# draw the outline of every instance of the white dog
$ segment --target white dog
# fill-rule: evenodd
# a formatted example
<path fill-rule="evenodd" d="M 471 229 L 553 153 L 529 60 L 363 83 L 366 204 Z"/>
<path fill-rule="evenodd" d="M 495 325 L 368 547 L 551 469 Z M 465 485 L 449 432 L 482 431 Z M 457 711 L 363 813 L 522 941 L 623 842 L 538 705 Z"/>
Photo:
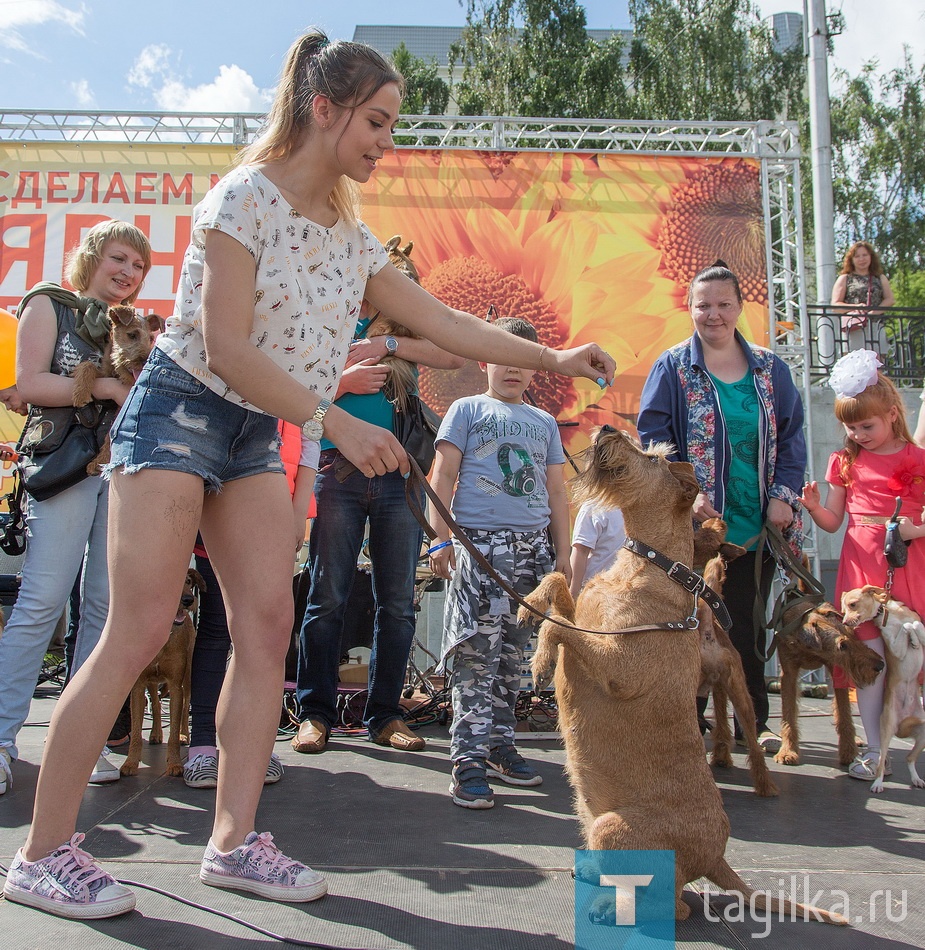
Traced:
<path fill-rule="evenodd" d="M 925 788 L 925 782 L 918 775 L 915 765 L 917 757 L 925 746 L 925 710 L 922 705 L 919 678 L 925 656 L 925 627 L 917 614 L 899 601 L 893 600 L 884 588 L 867 585 L 843 594 L 841 605 L 846 625 L 854 627 L 865 621 L 872 621 L 880 628 L 886 651 L 887 668 L 883 710 L 880 721 L 880 759 L 871 792 L 880 793 L 883 789 L 883 781 L 890 741 L 894 735 L 900 738 L 916 737 L 914 747 L 906 758 L 910 773 L 911 783 L 914 787 Z"/>

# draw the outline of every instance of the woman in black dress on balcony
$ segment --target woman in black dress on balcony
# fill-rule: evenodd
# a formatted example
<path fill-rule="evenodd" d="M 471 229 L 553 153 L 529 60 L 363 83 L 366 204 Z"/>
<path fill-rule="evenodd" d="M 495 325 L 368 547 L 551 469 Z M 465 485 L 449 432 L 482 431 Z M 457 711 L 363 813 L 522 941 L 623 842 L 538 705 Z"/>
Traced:
<path fill-rule="evenodd" d="M 832 291 L 831 304 L 846 310 L 842 315 L 842 328 L 847 337 L 849 351 L 868 347 L 877 350 L 883 356 L 886 349 L 886 339 L 881 320 L 874 320 L 867 330 L 868 318 L 882 316 L 882 311 L 874 308 L 891 307 L 895 304 L 894 295 L 876 252 L 868 242 L 858 241 L 851 246 L 845 256 L 841 273 L 837 279 Z"/>

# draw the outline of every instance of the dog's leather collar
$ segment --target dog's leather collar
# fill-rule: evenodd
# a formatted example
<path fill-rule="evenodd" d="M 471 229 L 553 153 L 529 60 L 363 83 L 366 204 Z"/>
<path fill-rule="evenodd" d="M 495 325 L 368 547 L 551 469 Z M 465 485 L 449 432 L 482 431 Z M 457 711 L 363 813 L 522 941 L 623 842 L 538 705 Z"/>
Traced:
<path fill-rule="evenodd" d="M 709 606 L 723 629 L 728 632 L 733 624 L 723 601 L 706 583 L 703 577 L 678 561 L 674 561 L 655 549 L 635 539 L 627 537 L 623 544 L 624 548 L 660 568 L 671 580 L 696 597 L 702 598 Z"/>

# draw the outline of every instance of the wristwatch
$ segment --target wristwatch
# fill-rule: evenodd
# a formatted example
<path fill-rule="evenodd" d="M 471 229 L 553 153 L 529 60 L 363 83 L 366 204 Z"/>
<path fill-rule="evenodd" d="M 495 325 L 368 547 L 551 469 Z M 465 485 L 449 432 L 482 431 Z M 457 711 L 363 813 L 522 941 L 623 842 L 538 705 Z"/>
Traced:
<path fill-rule="evenodd" d="M 396 354 L 398 346 L 398 340 L 392 336 L 385 336 L 385 344 L 388 355 L 393 356 Z"/>
<path fill-rule="evenodd" d="M 323 398 L 319 403 L 313 415 L 301 426 L 302 432 L 306 438 L 312 441 L 318 442 L 322 439 L 324 432 L 323 420 L 332 403 L 329 399 Z"/>

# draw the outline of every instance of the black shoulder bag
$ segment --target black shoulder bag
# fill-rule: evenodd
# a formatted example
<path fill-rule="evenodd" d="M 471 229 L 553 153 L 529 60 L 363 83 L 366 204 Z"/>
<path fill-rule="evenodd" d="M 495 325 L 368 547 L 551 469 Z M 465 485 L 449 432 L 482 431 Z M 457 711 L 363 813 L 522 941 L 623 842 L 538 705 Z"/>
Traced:
<path fill-rule="evenodd" d="M 25 490 L 38 501 L 44 501 L 77 484 L 88 476 L 87 465 L 95 459 L 100 450 L 118 411 L 114 402 L 93 402 L 77 408 L 71 406 L 53 407 L 30 406 L 29 413 L 17 447 L 23 457 L 19 463 Z"/>

